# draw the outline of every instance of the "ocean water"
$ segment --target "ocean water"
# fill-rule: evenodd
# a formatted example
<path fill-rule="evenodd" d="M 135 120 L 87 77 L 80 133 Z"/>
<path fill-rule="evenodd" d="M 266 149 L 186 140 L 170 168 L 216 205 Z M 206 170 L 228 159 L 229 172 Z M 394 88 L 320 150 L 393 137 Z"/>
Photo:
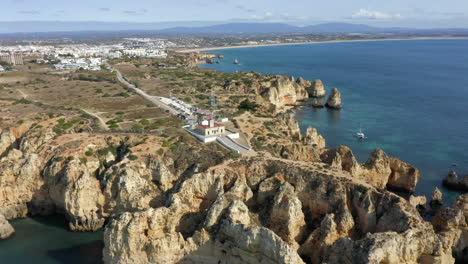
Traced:
<path fill-rule="evenodd" d="M 0 240 L 0 263 L 14 263 L 22 264 L 30 263 L 53 264 L 61 263 L 74 264 L 93 264 L 102 263 L 102 254 L 103 244 L 102 240 L 103 232 L 99 231 L 93 233 L 89 232 L 69 232 L 67 226 L 64 216 L 53 216 L 51 217 L 40 217 L 15 220 L 11 222 L 16 232 L 9 238 L 5 240 Z"/>
<path fill-rule="evenodd" d="M 202 66 L 226 72 L 243 71 L 256 71 L 265 74 L 284 74 L 297 77 L 301 76 L 309 80 L 320 79 L 324 82 L 328 94 L 333 87 L 337 87 L 342 93 L 343 109 L 339 111 L 324 109 L 314 109 L 308 105 L 298 109 L 296 115 L 304 132 L 308 125 L 315 126 L 327 141 L 327 147 L 331 148 L 341 145 L 350 146 L 360 162 L 364 162 L 375 148 L 381 148 L 388 154 L 399 158 L 419 168 L 421 172 L 421 176 L 416 193 L 430 198 L 435 187 L 439 187 L 443 192 L 446 205 L 450 205 L 459 193 L 445 189 L 441 185 L 442 180 L 452 168 L 452 163 L 458 164 L 455 168 L 461 176 L 468 174 L 468 40 L 397 40 L 387 41 L 336 43 L 324 43 L 316 44 L 217 50 L 225 56 L 219 63 Z M 367 138 L 359 141 L 354 135 L 359 129 L 360 123 Z M 233 59 L 239 59 L 240 65 L 233 65 Z"/>

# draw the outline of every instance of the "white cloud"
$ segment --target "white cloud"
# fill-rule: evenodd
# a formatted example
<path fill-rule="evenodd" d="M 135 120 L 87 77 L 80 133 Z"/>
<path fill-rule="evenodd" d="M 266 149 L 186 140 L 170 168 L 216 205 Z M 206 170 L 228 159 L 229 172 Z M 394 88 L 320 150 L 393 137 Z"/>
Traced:
<path fill-rule="evenodd" d="M 265 22 L 283 22 L 300 21 L 304 20 L 307 18 L 300 16 L 294 16 L 287 13 L 270 12 L 266 12 L 262 15 L 254 15 L 250 16 L 250 20 Z"/>
<path fill-rule="evenodd" d="M 350 17 L 353 19 L 362 19 L 381 20 L 391 20 L 403 18 L 400 14 L 395 14 L 385 13 L 377 11 L 366 9 L 361 8 L 360 10 L 355 13 Z"/>

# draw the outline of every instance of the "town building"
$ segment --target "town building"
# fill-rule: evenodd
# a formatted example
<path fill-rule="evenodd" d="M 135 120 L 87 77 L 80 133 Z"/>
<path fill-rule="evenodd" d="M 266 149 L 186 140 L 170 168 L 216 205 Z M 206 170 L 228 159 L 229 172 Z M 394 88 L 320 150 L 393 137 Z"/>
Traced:
<path fill-rule="evenodd" d="M 23 55 L 20 53 L 11 53 L 7 54 L 0 54 L 0 61 L 8 63 L 12 65 L 23 65 Z"/>

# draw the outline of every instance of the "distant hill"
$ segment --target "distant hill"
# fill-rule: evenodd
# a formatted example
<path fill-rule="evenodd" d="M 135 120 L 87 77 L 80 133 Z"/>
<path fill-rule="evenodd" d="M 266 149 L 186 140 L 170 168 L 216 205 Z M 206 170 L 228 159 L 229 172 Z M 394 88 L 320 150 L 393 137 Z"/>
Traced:
<path fill-rule="evenodd" d="M 316 25 L 308 26 L 301 28 L 301 31 L 307 33 L 333 33 L 344 32 L 348 33 L 353 32 L 375 32 L 385 30 L 385 28 L 379 28 L 370 26 L 363 24 L 340 23 L 323 23 L 325 24 L 320 24 Z"/>
<path fill-rule="evenodd" d="M 211 21 L 177 22 L 166 22 L 144 23 L 123 22 L 69 21 L 17 21 L 15 22 L 0 22 L 0 34 L 10 33 L 69 32 L 98 32 L 102 31 L 109 32 L 144 32 L 174 34 L 250 34 L 261 33 L 265 34 L 280 33 L 316 33 L 320 34 L 329 33 L 360 33 L 393 32 L 421 32 L 425 33 L 430 32 L 462 32 L 466 33 L 468 29 L 421 29 L 399 28 L 386 28 L 374 27 L 362 24 L 342 23 L 327 23 L 300 27 L 282 23 L 219 23 Z"/>
<path fill-rule="evenodd" d="M 217 33 L 232 34 L 255 33 L 278 33 L 295 32 L 299 32 L 301 28 L 299 27 L 281 23 L 229 23 L 227 24 L 223 24 L 210 26 L 200 27 L 178 27 L 159 30 L 159 32 L 168 33 L 208 33 L 213 34 Z"/>

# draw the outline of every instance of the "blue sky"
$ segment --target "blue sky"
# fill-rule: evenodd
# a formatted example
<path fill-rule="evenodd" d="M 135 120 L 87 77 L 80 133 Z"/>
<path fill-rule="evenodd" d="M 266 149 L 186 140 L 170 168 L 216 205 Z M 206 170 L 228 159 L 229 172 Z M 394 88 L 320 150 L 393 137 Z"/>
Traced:
<path fill-rule="evenodd" d="M 468 28 L 468 0 L 331 0 L 188 0 L 0 0 L 0 5 L 3 11 L 0 21 L 36 20 L 85 21 L 118 21 L 141 22 L 194 21 L 234 22 L 281 22 L 299 25 L 304 25 L 336 21 L 356 23 L 363 23 L 376 26 L 407 26 L 424 28 L 429 27 L 463 27 Z"/>

